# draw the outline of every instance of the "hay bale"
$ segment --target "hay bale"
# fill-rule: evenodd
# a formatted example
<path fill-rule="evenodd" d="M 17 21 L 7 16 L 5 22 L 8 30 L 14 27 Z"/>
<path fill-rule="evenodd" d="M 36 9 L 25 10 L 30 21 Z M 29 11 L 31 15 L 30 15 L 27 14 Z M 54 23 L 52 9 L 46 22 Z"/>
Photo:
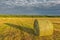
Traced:
<path fill-rule="evenodd" d="M 48 36 L 53 34 L 53 24 L 48 20 L 38 20 L 39 24 L 40 36 Z"/>

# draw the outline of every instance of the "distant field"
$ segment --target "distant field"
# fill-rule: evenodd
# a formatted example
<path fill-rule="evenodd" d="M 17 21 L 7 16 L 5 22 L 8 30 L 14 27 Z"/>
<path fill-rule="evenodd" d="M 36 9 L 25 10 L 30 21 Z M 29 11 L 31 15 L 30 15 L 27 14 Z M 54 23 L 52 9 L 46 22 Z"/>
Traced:
<path fill-rule="evenodd" d="M 46 15 L 17 15 L 19 14 L 15 15 L 14 14 L 10 15 L 6 14 L 7 15 L 3 14 L 5 15 L 0 15 L 0 17 L 34 17 L 32 18 L 40 17 L 38 18 L 45 17 L 50 18 L 54 17 L 52 18 L 58 18 L 56 17 L 60 18 L 60 16 L 56 16 Z"/>
<path fill-rule="evenodd" d="M 55 18 L 50 17 L 52 18 L 48 17 L 35 17 L 37 18 L 33 17 L 35 18 L 31 17 L 0 17 L 0 40 L 60 40 L 60 18 L 56 17 L 58 18 L 53 17 Z M 25 32 L 18 29 L 17 29 L 5 24 L 6 23 L 10 23 L 23 26 L 28 28 L 32 28 L 33 30 L 33 24 L 35 19 L 43 21 L 44 20 L 52 21 L 50 22 L 52 23 L 54 28 L 53 31 L 54 33 L 52 35 L 46 36 L 47 35 L 43 36 L 37 36 L 31 35 Z M 48 34 L 48 33 L 47 32 L 47 34 Z"/>

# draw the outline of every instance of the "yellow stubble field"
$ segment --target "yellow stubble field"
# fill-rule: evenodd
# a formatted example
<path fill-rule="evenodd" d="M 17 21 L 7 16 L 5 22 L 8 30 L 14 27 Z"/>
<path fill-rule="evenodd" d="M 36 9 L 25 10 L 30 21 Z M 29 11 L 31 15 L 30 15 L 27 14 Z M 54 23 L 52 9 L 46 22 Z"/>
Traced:
<path fill-rule="evenodd" d="M 25 18 L 23 17 L 18 18 L 18 17 L 11 17 L 11 18 L 9 17 L 9 18 L 4 18 L 4 17 L 0 18 L 0 40 L 59 40 L 59 37 L 60 37 L 59 35 L 60 35 L 59 33 L 60 33 L 59 28 L 60 27 L 60 24 L 59 23 L 60 23 L 60 18 L 31 18 L 30 17 L 28 18 L 28 17 L 25 17 Z M 5 24 L 5 23 L 12 23 L 12 24 L 19 25 L 24 27 L 27 27 L 27 28 L 33 29 L 34 21 L 36 19 L 38 20 L 38 23 L 39 23 L 39 29 L 40 31 L 39 31 L 39 36 L 31 35 L 29 33 L 20 30 Z M 57 35 L 57 36 L 56 35 Z M 56 38 L 55 38 L 56 37 Z"/>

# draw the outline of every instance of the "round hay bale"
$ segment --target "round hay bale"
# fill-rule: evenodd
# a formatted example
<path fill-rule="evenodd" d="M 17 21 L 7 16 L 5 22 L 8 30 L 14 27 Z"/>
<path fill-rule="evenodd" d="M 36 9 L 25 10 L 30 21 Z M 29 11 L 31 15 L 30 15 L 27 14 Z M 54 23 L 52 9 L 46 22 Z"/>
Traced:
<path fill-rule="evenodd" d="M 39 24 L 40 36 L 46 36 L 54 34 L 53 33 L 53 24 L 48 20 L 38 20 Z"/>

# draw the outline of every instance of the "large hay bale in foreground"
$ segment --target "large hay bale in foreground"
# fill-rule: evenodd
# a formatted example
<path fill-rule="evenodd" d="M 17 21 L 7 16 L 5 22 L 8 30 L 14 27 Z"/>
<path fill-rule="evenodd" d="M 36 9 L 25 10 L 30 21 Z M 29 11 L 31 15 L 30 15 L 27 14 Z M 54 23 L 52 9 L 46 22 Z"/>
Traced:
<path fill-rule="evenodd" d="M 38 18 L 34 18 L 36 19 L 32 18 L 22 18 L 24 19 L 20 18 L 22 19 L 17 18 L 16 20 L 15 18 L 13 19 L 15 23 L 15 20 L 17 25 L 19 23 L 20 26 L 22 22 L 23 25 L 21 26 L 32 29 L 34 30 L 34 25 L 35 19 L 37 20 L 39 28 L 39 36 L 48 36 L 53 34 L 53 25 L 51 21 L 47 20 L 41 20 Z M 10 22 L 12 20 L 8 21 Z M 19 21 L 16 21 L 17 20 Z M 13 22 L 11 22 L 11 23 L 12 23 Z M 12 25 L 12 27 L 13 27 L 13 26 Z M 18 27 L 18 29 L 19 29 L 19 28 Z M 27 31 L 27 30 L 26 29 L 26 31 Z"/>
<path fill-rule="evenodd" d="M 38 20 L 39 24 L 40 36 L 48 36 L 53 34 L 53 24 L 48 20 Z"/>
<path fill-rule="evenodd" d="M 39 29 L 39 35 L 38 36 L 32 35 L 22 30 L 19 29 L 20 28 L 20 24 L 25 29 L 24 27 L 29 28 L 29 29 L 33 29 L 34 30 L 34 26 L 33 25 L 34 25 L 34 22 L 36 18 L 34 19 L 33 18 L 30 19 L 30 18 L 6 18 L 2 20 L 0 19 L 1 22 L 1 25 L 0 25 L 1 27 L 0 28 L 1 30 L 0 30 L 0 40 L 41 40 L 41 39 L 44 39 L 44 37 L 45 37 L 46 40 L 46 37 L 45 36 L 48 36 L 48 39 L 50 35 L 52 35 L 53 34 L 53 24 L 49 20 L 40 20 L 39 18 L 37 18 L 38 25 L 37 23 L 38 27 L 39 27 L 38 29 Z M 12 25 L 8 25 L 3 23 L 8 23 L 11 24 L 11 23 L 15 25 L 17 25 L 17 26 L 15 26 L 13 27 Z M 44 36 L 44 37 L 41 38 L 40 36 Z M 18 25 L 19 27 L 17 28 Z M 24 24 L 22 25 L 22 23 Z M 28 31 L 28 30 L 27 31 Z M 37 32 L 36 32 L 37 33 Z M 49 39 L 48 40 L 49 40 Z"/>

